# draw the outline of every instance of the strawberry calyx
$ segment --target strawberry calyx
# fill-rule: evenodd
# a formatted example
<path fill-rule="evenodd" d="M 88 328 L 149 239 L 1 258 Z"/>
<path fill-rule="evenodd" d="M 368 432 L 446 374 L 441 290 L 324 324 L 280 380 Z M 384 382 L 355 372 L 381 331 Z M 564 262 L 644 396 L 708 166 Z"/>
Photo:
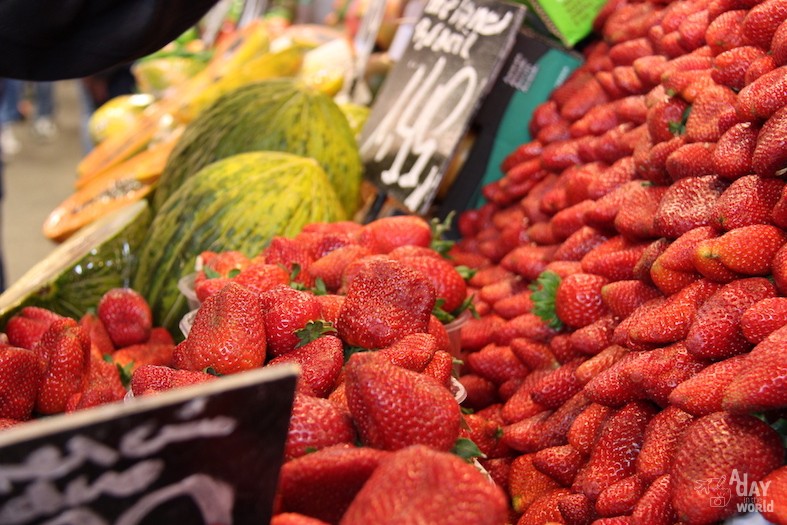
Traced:
<path fill-rule="evenodd" d="M 103 360 L 109 363 L 115 364 L 118 371 L 119 377 L 123 386 L 128 389 L 130 386 L 133 373 L 134 369 L 134 362 L 132 361 L 124 365 L 118 364 L 120 363 L 115 363 L 111 355 L 110 354 L 103 355 Z"/>
<path fill-rule="evenodd" d="M 223 275 L 214 269 L 210 267 L 205 267 L 203 270 L 207 279 L 211 279 L 225 277 L 231 279 L 240 274 L 241 270 L 237 268 L 234 268 L 227 272 L 227 275 Z"/>
<path fill-rule="evenodd" d="M 451 451 L 454 454 L 458 456 L 467 462 L 471 462 L 477 458 L 485 458 L 487 457 L 471 439 L 463 437 L 459 437 L 455 443 Z"/>
<path fill-rule="evenodd" d="M 691 112 L 692 106 L 688 106 L 683 113 L 680 121 L 669 121 L 668 124 L 669 130 L 673 135 L 678 136 L 685 134 L 686 130 L 686 124 L 689 116 Z"/>
<path fill-rule="evenodd" d="M 217 377 L 222 377 L 223 374 L 219 373 L 215 368 L 211 367 L 207 367 L 201 371 L 205 372 L 204 373 Z"/>
<path fill-rule="evenodd" d="M 430 245 L 430 248 L 445 258 L 455 243 L 455 240 L 445 239 L 445 234 L 451 230 L 451 224 L 454 218 L 455 212 L 451 210 L 442 222 L 437 218 L 431 218 L 430 225 L 432 233 L 432 241 Z"/>
<path fill-rule="evenodd" d="M 298 348 L 306 345 L 316 340 L 323 335 L 338 332 L 331 322 L 319 319 L 321 320 L 308 321 L 304 327 L 304 328 L 297 330 L 295 333 L 299 340 L 295 347 Z"/>
<path fill-rule="evenodd" d="M 555 310 L 555 299 L 558 287 L 562 279 L 558 274 L 550 270 L 546 270 L 539 275 L 535 282 L 528 286 L 532 292 L 531 297 L 534 305 L 532 312 L 545 321 L 553 329 L 559 330 L 563 327 L 563 323 L 558 317 Z"/>

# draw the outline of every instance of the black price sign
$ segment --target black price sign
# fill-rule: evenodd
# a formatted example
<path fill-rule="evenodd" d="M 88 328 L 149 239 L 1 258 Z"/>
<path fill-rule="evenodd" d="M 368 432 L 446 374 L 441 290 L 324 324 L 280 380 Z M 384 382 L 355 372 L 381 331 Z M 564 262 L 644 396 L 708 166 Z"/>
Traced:
<path fill-rule="evenodd" d="M 200 385 L 20 425 L 0 433 L 0 523 L 7 525 L 39 524 L 52 525 L 153 525 L 165 523 L 220 525 L 258 525 L 270 521 L 293 400 L 297 367 L 279 366 L 246 372 Z"/>
<path fill-rule="evenodd" d="M 451 158 L 485 92 L 494 80 L 514 41 L 525 14 L 525 6 L 492 0 L 427 0 L 422 15 L 414 26 L 411 41 L 401 58 L 390 72 L 374 104 L 359 141 L 367 176 L 381 192 L 389 194 L 413 212 L 425 213 L 433 200 Z"/>

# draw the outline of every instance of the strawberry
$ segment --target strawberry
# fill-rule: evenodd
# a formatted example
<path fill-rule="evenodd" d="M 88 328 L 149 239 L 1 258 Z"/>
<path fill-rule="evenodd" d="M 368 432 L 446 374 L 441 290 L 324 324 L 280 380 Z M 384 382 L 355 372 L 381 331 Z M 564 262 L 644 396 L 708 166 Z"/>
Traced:
<path fill-rule="evenodd" d="M 215 294 L 231 282 L 231 279 L 226 277 L 218 277 L 214 278 L 196 279 L 194 287 L 194 292 L 199 302 L 201 303 L 205 302 L 207 298 Z"/>
<path fill-rule="evenodd" d="M 476 374 L 462 374 L 458 379 L 466 391 L 466 397 L 461 406 L 474 410 L 478 410 L 494 404 L 498 401 L 497 394 L 497 388 L 494 383 Z"/>
<path fill-rule="evenodd" d="M 634 402 L 626 405 L 613 414 L 607 421 L 592 450 L 587 463 L 579 472 L 572 486 L 572 490 L 585 494 L 589 499 L 596 501 L 601 493 L 610 486 L 635 473 L 635 463 L 639 453 L 647 424 L 656 412 L 653 406 L 643 402 Z"/>
<path fill-rule="evenodd" d="M 520 338 L 515 338 L 510 342 L 510 347 L 513 352 L 526 367 L 532 370 L 545 370 L 557 368 L 559 364 L 556 358 L 552 352 L 549 345 L 544 343 L 527 338 L 522 337 Z"/>
<path fill-rule="evenodd" d="M 235 274 L 250 263 L 250 259 L 240 251 L 234 250 L 227 250 L 222 252 L 204 251 L 199 254 L 197 265 L 204 274 L 202 277 L 230 277 Z M 201 278 L 198 274 L 197 279 Z"/>
<path fill-rule="evenodd" d="M 752 7 L 746 15 L 742 22 L 742 33 L 751 43 L 760 47 L 765 50 L 769 50 L 773 36 L 779 26 L 787 17 L 787 5 L 781 0 L 766 0 L 756 6 Z"/>
<path fill-rule="evenodd" d="M 442 301 L 440 308 L 449 313 L 456 312 L 461 306 L 467 297 L 467 288 L 465 280 L 456 268 L 445 259 L 432 256 L 419 256 L 400 259 L 404 264 L 426 276 L 434 287 L 437 300 Z"/>
<path fill-rule="evenodd" d="M 31 418 L 44 376 L 44 362 L 36 352 L 27 349 L 5 345 L 0 348 L 0 418 L 23 421 Z"/>
<path fill-rule="evenodd" d="M 609 486 L 600 493 L 595 504 L 596 512 L 601 516 L 612 517 L 626 515 L 633 511 L 635 505 L 647 488 L 647 483 L 636 473 Z"/>
<path fill-rule="evenodd" d="M 571 486 L 577 473 L 584 463 L 585 459 L 581 453 L 569 444 L 546 448 L 532 454 L 532 463 L 534 467 L 551 478 L 557 481 L 564 486 Z"/>
<path fill-rule="evenodd" d="M 285 460 L 289 460 L 330 446 L 344 443 L 351 444 L 355 438 L 355 431 L 349 414 L 329 400 L 296 393 L 293 404 L 284 451 Z"/>
<path fill-rule="evenodd" d="M 667 188 L 642 185 L 638 190 L 628 194 L 621 204 L 621 208 L 614 221 L 615 230 L 628 239 L 648 239 L 656 236 L 654 226 L 653 217 Z"/>
<path fill-rule="evenodd" d="M 782 66 L 764 74 L 743 88 L 737 96 L 737 109 L 740 116 L 743 120 L 761 119 L 766 120 L 787 104 L 787 66 Z"/>
<path fill-rule="evenodd" d="M 511 451 L 502 441 L 503 431 L 500 424 L 494 420 L 488 419 L 481 415 L 475 414 L 467 414 L 463 416 L 464 422 L 460 436 L 470 440 L 477 445 L 482 454 L 487 458 L 499 458 L 509 456 Z"/>
<path fill-rule="evenodd" d="M 66 405 L 65 412 L 71 412 L 123 400 L 128 393 L 123 384 L 117 365 L 105 361 L 95 354 L 91 356 L 88 375 L 84 388 L 70 397 Z"/>
<path fill-rule="evenodd" d="M 675 514 L 671 501 L 671 488 L 670 475 L 666 474 L 654 480 L 646 490 L 640 499 L 635 505 L 631 515 L 631 525 L 670 525 L 676 522 Z"/>
<path fill-rule="evenodd" d="M 320 306 L 320 319 L 335 326 L 342 305 L 344 301 L 344 296 L 335 294 L 327 294 L 323 295 L 319 295 L 315 296 Z"/>
<path fill-rule="evenodd" d="M 775 62 L 780 66 L 787 65 L 787 23 L 782 22 L 779 26 L 774 34 L 771 44 L 771 52 Z"/>
<path fill-rule="evenodd" d="M 461 344 L 462 349 L 468 351 L 477 351 L 489 344 L 494 342 L 497 332 L 507 321 L 496 314 L 492 314 L 477 318 L 471 318 L 460 328 Z"/>
<path fill-rule="evenodd" d="M 572 493 L 568 489 L 562 488 L 557 488 L 537 498 L 528 508 L 520 518 L 516 525 L 526 525 L 530 523 L 551 523 L 560 522 L 557 520 L 562 520 L 562 516 L 558 507 L 558 502 Z"/>
<path fill-rule="evenodd" d="M 500 167 L 501 171 L 506 174 L 517 166 L 538 158 L 543 150 L 543 145 L 537 141 L 531 141 L 518 146 L 502 160 Z M 531 136 L 535 136 L 538 132 L 538 128 L 558 121 L 561 118 L 557 112 L 557 107 L 554 101 L 546 101 L 538 104 L 534 110 L 530 120 Z M 466 232 L 460 232 L 464 237 Z"/>
<path fill-rule="evenodd" d="M 644 354 L 644 358 L 638 367 L 632 367 L 631 372 L 633 378 L 637 378 L 637 373 L 642 379 L 641 383 L 643 398 L 651 400 L 660 406 L 667 406 L 669 396 L 676 385 L 690 378 L 707 366 L 707 362 L 695 357 L 687 351 L 684 343 L 680 342 Z"/>
<path fill-rule="evenodd" d="M 605 284 L 601 289 L 601 293 L 602 301 L 612 314 L 620 318 L 628 317 L 636 308 L 648 301 L 660 296 L 661 292 L 657 289 L 639 280 L 623 280 Z"/>
<path fill-rule="evenodd" d="M 389 457 L 391 453 L 366 447 L 357 447 L 346 444 L 339 444 L 316 451 L 285 462 L 280 471 L 277 494 L 282 512 L 295 512 L 331 523 L 338 523 L 342 516 L 365 483 L 385 458 Z"/>
<path fill-rule="evenodd" d="M 88 377 L 90 358 L 90 341 L 87 335 L 73 318 L 64 318 L 52 322 L 35 347 L 34 352 L 44 364 L 43 378 L 39 388 L 35 408 L 40 414 L 53 414 L 63 412 L 70 396 L 82 389 Z"/>
<path fill-rule="evenodd" d="M 356 354 L 350 358 L 345 368 L 345 382 L 348 405 L 362 442 L 370 446 L 387 450 L 396 450 L 415 444 L 425 444 L 440 450 L 450 450 L 459 435 L 461 416 L 458 405 L 450 391 L 432 379 L 415 372 L 398 367 L 379 356 Z"/>
<path fill-rule="evenodd" d="M 560 487 L 558 481 L 536 468 L 534 460 L 535 454 L 524 454 L 514 458 L 510 466 L 509 479 L 509 493 L 513 510 L 517 513 L 523 513 L 541 496 Z"/>
<path fill-rule="evenodd" d="M 337 382 L 344 363 L 344 356 L 342 343 L 340 339 L 334 335 L 327 333 L 300 346 L 289 352 L 269 361 L 265 366 L 271 366 L 284 363 L 296 363 L 300 366 L 301 372 L 300 379 L 308 383 L 316 397 L 326 397 L 333 389 Z"/>
<path fill-rule="evenodd" d="M 580 364 L 575 371 L 575 375 L 577 379 L 582 385 L 586 385 L 589 381 L 605 370 L 606 370 L 628 353 L 627 349 L 619 345 L 611 344 L 595 355 L 589 358 Z"/>
<path fill-rule="evenodd" d="M 630 352 L 616 358 L 612 364 L 595 375 L 586 383 L 583 392 L 595 403 L 611 407 L 619 407 L 625 404 L 645 397 L 642 383 L 643 379 L 642 368 L 647 361 L 648 351 L 641 352 Z"/>
<path fill-rule="evenodd" d="M 713 153 L 715 146 L 715 142 L 709 142 L 689 142 L 681 146 L 673 152 L 666 158 L 665 165 L 666 170 L 672 180 L 676 181 L 684 178 L 709 176 L 714 174 Z"/>
<path fill-rule="evenodd" d="M 688 103 L 677 97 L 670 97 L 658 101 L 649 108 L 646 121 L 650 138 L 654 145 L 663 142 L 669 141 L 679 134 L 679 127 L 683 122 L 685 113 L 689 107 Z"/>
<path fill-rule="evenodd" d="M 434 379 L 437 383 L 450 389 L 452 386 L 452 379 L 454 371 L 454 358 L 448 351 L 438 350 L 432 359 L 423 370 L 423 375 Z"/>
<path fill-rule="evenodd" d="M 735 377 L 743 371 L 746 365 L 746 355 L 737 355 L 709 365 L 692 377 L 678 384 L 669 396 L 669 404 L 693 415 L 701 416 L 722 410 L 722 402 L 725 389 Z"/>
<path fill-rule="evenodd" d="M 567 444 L 566 435 L 576 417 L 590 404 L 589 399 L 580 391 L 572 397 L 565 403 L 554 411 L 544 411 L 532 417 L 504 427 L 504 440 L 507 445 L 516 450 L 523 452 L 534 452 L 545 448 Z"/>
<path fill-rule="evenodd" d="M 586 254 L 595 247 L 609 239 L 597 230 L 588 226 L 583 226 L 567 238 L 553 254 L 553 260 L 578 261 Z"/>
<path fill-rule="evenodd" d="M 423 333 L 418 333 L 405 336 L 388 347 L 377 351 L 377 355 L 385 356 L 391 363 L 413 371 L 420 372 L 424 371 L 427 366 L 434 357 L 437 350 L 437 341 L 432 335 Z"/>
<path fill-rule="evenodd" d="M 341 525 L 424 523 L 435 525 L 445 525 L 465 522 L 480 525 L 496 525 L 504 522 L 508 514 L 505 495 L 499 487 L 490 482 L 473 466 L 454 455 L 434 450 L 422 445 L 417 445 L 396 452 L 381 462 L 358 493 L 340 521 Z M 406 478 L 408 483 L 401 483 Z M 461 505 L 454 504 L 461 501 Z"/>
<path fill-rule="evenodd" d="M 711 523 L 736 514 L 736 505 L 742 502 L 752 483 L 762 480 L 766 475 L 783 463 L 784 451 L 779 435 L 765 423 L 752 416 L 731 414 L 727 412 L 718 412 L 696 419 L 681 436 L 670 473 L 672 488 L 672 502 L 679 520 L 694 523 Z M 735 476 L 746 480 L 746 491 L 738 491 L 734 485 Z M 724 454 L 719 454 L 718 450 L 725 450 Z"/>
<path fill-rule="evenodd" d="M 320 318 L 322 311 L 320 303 L 313 294 L 284 285 L 277 285 L 260 296 L 260 302 L 267 344 L 268 355 L 275 357 L 284 355 L 296 348 L 301 343 L 297 331 L 304 329 L 308 323 L 316 321 Z"/>
<path fill-rule="evenodd" d="M 685 136 L 681 135 L 669 140 L 651 145 L 642 141 L 634 153 L 635 157 L 635 171 L 644 180 L 660 185 L 668 185 L 673 181 L 667 170 L 666 165 L 667 158 L 686 143 Z"/>
<path fill-rule="evenodd" d="M 152 313 L 149 305 L 144 297 L 138 292 L 129 288 L 115 288 L 104 293 L 97 306 L 97 315 L 104 325 L 113 343 L 117 348 L 146 342 L 149 338 L 152 327 Z"/>
<path fill-rule="evenodd" d="M 644 37 L 638 38 L 621 42 L 614 45 L 609 49 L 608 55 L 615 66 L 632 65 L 637 58 L 654 55 L 653 47 L 650 41 Z"/>
<path fill-rule="evenodd" d="M 572 493 L 563 496 L 557 501 L 557 506 L 563 519 L 566 523 L 570 523 L 580 525 L 587 525 L 594 521 L 596 517 L 594 505 L 584 494 L 578 493 Z"/>
<path fill-rule="evenodd" d="M 765 519 L 772 523 L 787 523 L 787 507 L 785 503 L 787 496 L 787 465 L 774 470 L 762 480 L 762 487 L 768 486 L 769 490 L 760 494 L 756 495 L 755 503 L 760 512 Z"/>
<path fill-rule="evenodd" d="M 689 352 L 696 356 L 704 359 L 715 360 L 746 352 L 751 348 L 751 344 L 744 336 L 740 327 L 740 320 L 744 311 L 756 302 L 776 295 L 776 289 L 770 281 L 764 278 L 746 278 L 736 280 L 723 286 L 717 291 L 700 307 L 686 337 L 686 346 Z"/>
<path fill-rule="evenodd" d="M 787 134 L 787 105 L 773 114 L 763 125 L 758 137 L 752 160 L 753 171 L 760 176 L 768 177 L 777 176 L 784 173 L 787 168 L 787 153 L 783 147 L 785 134 Z"/>
<path fill-rule="evenodd" d="M 559 321 L 570 327 L 575 328 L 586 326 L 596 321 L 605 315 L 607 311 L 601 299 L 601 289 L 608 281 L 603 277 L 587 273 L 578 273 L 567 276 L 559 282 L 554 297 L 554 313 Z M 534 302 L 538 308 L 539 301 L 534 298 Z"/>
<path fill-rule="evenodd" d="M 216 380 L 219 377 L 200 371 L 195 371 L 174 369 L 169 367 L 156 365 L 143 365 L 135 370 L 131 378 L 130 387 L 131 392 L 136 396 L 165 391 L 175 388 Z"/>
<path fill-rule="evenodd" d="M 570 136 L 576 137 L 580 137 L 588 135 L 598 135 L 605 132 L 621 123 L 617 111 L 618 101 L 614 101 L 592 108 L 588 113 L 570 125 Z"/>
<path fill-rule="evenodd" d="M 688 142 L 715 142 L 730 127 L 744 119 L 740 119 L 735 109 L 736 100 L 740 102 L 739 98 L 731 88 L 719 85 L 712 85 L 701 91 L 693 102 L 691 111 L 686 122 L 686 137 Z"/>
<path fill-rule="evenodd" d="M 346 246 L 341 247 L 326 254 L 313 262 L 309 267 L 309 273 L 316 279 L 321 279 L 329 292 L 335 292 L 341 288 L 345 268 L 352 262 L 360 259 L 372 253 L 368 248 L 364 246 L 351 244 Z"/>
<path fill-rule="evenodd" d="M 765 51 L 759 47 L 751 46 L 741 46 L 722 52 L 715 57 L 711 76 L 716 83 L 730 88 L 739 91 L 745 86 L 745 75 L 748 68 L 755 60 L 765 55 Z"/>
<path fill-rule="evenodd" d="M 534 402 L 548 409 L 556 409 L 563 405 L 581 390 L 582 386 L 574 375 L 576 369 L 582 361 L 576 360 L 564 364 L 541 379 L 530 389 L 530 395 Z"/>
<path fill-rule="evenodd" d="M 270 522 L 270 525 L 329 525 L 327 522 L 301 514 L 295 513 L 280 513 L 273 516 Z"/>
<path fill-rule="evenodd" d="M 636 175 L 636 168 L 634 160 L 632 156 L 633 150 L 617 160 L 611 161 L 611 165 L 607 167 L 605 163 L 593 163 L 598 165 L 597 173 L 588 184 L 587 189 L 589 198 L 596 200 L 601 198 L 619 187 L 633 181 Z M 644 127 L 640 126 L 630 133 L 640 133 L 645 134 Z M 588 223 L 588 212 L 585 213 L 585 223 Z M 626 135 L 625 140 L 633 137 Z M 638 141 L 643 137 L 638 137 Z"/>
<path fill-rule="evenodd" d="M 570 334 L 569 338 L 572 349 L 583 354 L 590 355 L 596 355 L 610 345 L 613 332 L 619 321 L 612 315 L 606 315 L 595 322 L 582 328 L 576 330 Z"/>
<path fill-rule="evenodd" d="M 350 283 L 336 325 L 340 337 L 348 344 L 365 348 L 381 348 L 410 333 L 427 332 L 431 311 L 435 304 L 435 291 L 426 277 L 401 263 L 391 260 L 369 260 Z"/>
<path fill-rule="evenodd" d="M 513 459 L 510 455 L 510 457 L 489 459 L 479 458 L 478 461 L 482 468 L 486 471 L 493 482 L 505 492 L 508 493 L 508 479 L 510 470 L 510 466 Z"/>
<path fill-rule="evenodd" d="M 359 234 L 359 240 L 360 244 L 369 248 L 372 252 L 385 254 L 400 246 L 411 245 L 428 247 L 432 241 L 432 231 L 428 222 L 421 217 L 410 215 L 401 215 L 380 218 L 363 226 Z"/>
<path fill-rule="evenodd" d="M 316 222 L 305 225 L 301 230 L 306 233 L 343 234 L 353 236 L 362 230 L 362 225 L 356 222 L 348 220 L 344 221 L 326 222 Z"/>
<path fill-rule="evenodd" d="M 778 66 L 772 55 L 766 55 L 754 60 L 746 71 L 745 78 L 745 84 L 747 85 L 752 83 L 764 75 L 776 69 Z"/>
<path fill-rule="evenodd" d="M 762 224 L 741 227 L 731 230 L 718 237 L 712 245 L 698 245 L 694 261 L 714 260 L 721 264 L 726 269 L 739 274 L 755 276 L 760 275 L 768 275 L 771 271 L 771 263 L 779 248 L 787 242 L 787 233 L 775 226 Z"/>
<path fill-rule="evenodd" d="M 680 436 L 693 419 L 692 415 L 676 407 L 668 406 L 652 418 L 646 427 L 642 443 L 642 448 L 636 461 L 636 471 L 640 478 L 647 483 L 653 482 L 659 477 L 668 473 L 674 456 L 677 450 Z"/>
<path fill-rule="evenodd" d="M 756 302 L 744 311 L 740 319 L 740 329 L 746 339 L 753 344 L 759 343 L 772 333 L 787 324 L 787 298 L 783 297 L 769 297 Z"/>
<path fill-rule="evenodd" d="M 711 224 L 720 229 L 729 230 L 755 224 L 765 224 L 769 222 L 772 211 L 781 197 L 785 184 L 782 180 L 764 178 L 753 175 L 748 175 L 735 180 L 724 192 L 713 207 Z"/>
<path fill-rule="evenodd" d="M 589 456 L 599 436 L 607 421 L 614 411 L 609 407 L 596 403 L 591 403 L 582 412 L 578 414 L 568 431 L 567 436 L 568 443 L 585 457 Z"/>
<path fill-rule="evenodd" d="M 560 113 L 562 117 L 570 121 L 575 121 L 587 112 L 591 108 L 604 103 L 608 101 L 608 97 L 604 92 L 601 86 L 593 76 L 589 76 L 584 78 L 578 88 L 560 107 Z"/>
<path fill-rule="evenodd" d="M 744 368 L 726 387 L 722 404 L 723 409 L 738 412 L 749 412 L 778 409 L 784 406 L 787 402 L 787 396 L 781 385 L 787 369 L 787 362 L 783 351 L 787 329 L 781 328 L 761 342 L 748 354 Z"/>
<path fill-rule="evenodd" d="M 742 31 L 742 24 L 746 17 L 747 13 L 746 9 L 737 9 L 723 12 L 711 22 L 706 32 L 706 42 L 714 53 L 714 55 L 739 47 L 752 44 L 756 44 Z"/>
<path fill-rule="evenodd" d="M 102 355 L 112 354 L 115 350 L 114 345 L 105 327 L 96 314 L 92 312 L 87 312 L 79 320 L 79 324 L 88 335 L 93 346 L 97 348 L 98 352 Z M 173 343 L 171 337 L 165 328 L 164 332 L 170 337 L 168 342 Z M 154 333 L 154 329 L 151 329 L 151 338 Z M 160 329 L 155 332 L 160 334 Z"/>
<path fill-rule="evenodd" d="M 130 372 L 132 372 L 140 366 L 147 364 L 165 366 L 173 366 L 175 345 L 167 343 L 142 343 L 144 344 L 129 345 L 118 350 L 111 355 L 112 362 L 118 366 Z"/>
<path fill-rule="evenodd" d="M 33 306 L 28 306 L 23 308 L 9 319 L 6 324 L 5 331 L 8 338 L 8 344 L 15 347 L 27 349 L 33 349 L 35 345 L 53 321 L 64 318 L 58 314 L 45 308 Z"/>
<path fill-rule="evenodd" d="M 526 289 L 495 301 L 492 305 L 494 313 L 505 319 L 511 319 L 531 311 L 533 307 L 531 296 L 532 290 Z"/>
<path fill-rule="evenodd" d="M 499 385 L 510 379 L 528 376 L 529 370 L 517 357 L 513 352 L 510 346 L 504 345 L 489 344 L 479 351 L 468 354 L 465 359 L 468 371 L 491 381 L 497 385 Z"/>
<path fill-rule="evenodd" d="M 261 296 L 235 283 L 230 283 L 217 294 L 209 298 L 198 310 L 188 337 L 175 348 L 174 357 L 176 368 L 195 371 L 200 371 L 210 367 L 218 373 L 223 375 L 235 373 L 261 366 L 265 359 L 266 347 L 266 335 Z"/>
<path fill-rule="evenodd" d="M 672 244 L 667 238 L 661 238 L 652 242 L 645 247 L 642 252 L 640 258 L 635 264 L 632 270 L 633 278 L 641 281 L 646 284 L 655 285 L 651 275 L 651 271 L 656 260 Z"/>
<path fill-rule="evenodd" d="M 515 338 L 526 337 L 536 341 L 545 342 L 552 340 L 557 334 L 558 330 L 549 325 L 542 317 L 533 313 L 526 313 L 504 322 L 498 329 L 494 336 L 494 342 L 500 345 L 509 345 Z"/>
<path fill-rule="evenodd" d="M 546 266 L 552 259 L 558 246 L 552 245 L 548 246 L 529 244 L 513 248 L 500 262 L 501 267 L 526 280 L 534 280 L 539 274 L 545 270 Z M 471 284 L 475 277 L 471 278 Z"/>
<path fill-rule="evenodd" d="M 315 286 L 311 275 L 308 270 L 314 259 L 307 246 L 303 245 L 296 240 L 279 236 L 274 236 L 270 241 L 266 248 L 261 253 L 260 258 L 267 264 L 283 267 L 288 274 L 293 275 L 292 280 L 304 286 L 309 287 Z"/>
<path fill-rule="evenodd" d="M 683 178 L 671 185 L 664 195 L 654 217 L 655 232 L 659 235 L 674 239 L 694 228 L 709 224 L 711 211 L 715 202 L 725 190 L 727 186 L 717 175 Z"/>
<path fill-rule="evenodd" d="M 261 294 L 279 285 L 289 285 L 290 281 L 290 275 L 286 269 L 280 265 L 257 262 L 252 262 L 240 271 L 232 280 L 233 281 L 248 288 L 256 293 Z"/>

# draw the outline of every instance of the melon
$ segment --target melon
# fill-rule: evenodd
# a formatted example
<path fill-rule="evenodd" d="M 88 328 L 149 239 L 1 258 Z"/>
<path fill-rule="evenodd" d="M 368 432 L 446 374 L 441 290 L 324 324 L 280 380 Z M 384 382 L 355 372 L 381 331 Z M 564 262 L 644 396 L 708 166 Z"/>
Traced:
<path fill-rule="evenodd" d="M 204 251 L 240 251 L 251 257 L 259 254 L 274 236 L 294 237 L 307 224 L 314 222 L 333 222 L 347 219 L 346 214 L 324 171 L 314 159 L 283 152 L 250 152 L 230 156 L 208 165 L 187 179 L 162 205 L 153 220 L 140 253 L 138 272 L 133 284 L 150 303 L 156 322 L 176 334 L 179 321 L 188 310 L 186 299 L 178 290 L 178 279 L 194 271 L 197 256 Z"/>
<path fill-rule="evenodd" d="M 78 318 L 91 309 L 95 309 L 101 296 L 107 291 L 116 287 L 129 286 L 134 273 L 137 253 L 151 220 L 151 213 L 147 201 L 142 200 L 116 210 L 78 231 L 61 244 L 57 245 L 48 255 L 32 267 L 0 296 L 0 323 L 3 328 L 10 317 L 25 306 L 40 306 L 51 310 L 61 315 Z"/>
<path fill-rule="evenodd" d="M 251 83 L 224 94 L 189 123 L 170 156 L 156 188 L 152 202 L 154 210 L 159 210 L 167 199 L 190 177 L 210 163 L 235 154 L 254 151 L 281 151 L 315 159 L 327 175 L 348 215 L 352 216 L 358 208 L 363 167 L 354 134 L 343 112 L 329 96 L 294 79 L 280 78 Z"/>

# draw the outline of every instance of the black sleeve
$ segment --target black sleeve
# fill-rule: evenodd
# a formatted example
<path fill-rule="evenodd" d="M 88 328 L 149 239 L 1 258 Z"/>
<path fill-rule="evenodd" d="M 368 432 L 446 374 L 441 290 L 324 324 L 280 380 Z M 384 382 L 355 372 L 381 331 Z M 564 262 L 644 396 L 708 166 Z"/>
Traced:
<path fill-rule="evenodd" d="M 197 22 L 218 0 L 0 0 L 0 77 L 7 77 L 34 80 L 55 80 L 84 77 L 116 65 L 129 62 L 158 50 Z"/>

